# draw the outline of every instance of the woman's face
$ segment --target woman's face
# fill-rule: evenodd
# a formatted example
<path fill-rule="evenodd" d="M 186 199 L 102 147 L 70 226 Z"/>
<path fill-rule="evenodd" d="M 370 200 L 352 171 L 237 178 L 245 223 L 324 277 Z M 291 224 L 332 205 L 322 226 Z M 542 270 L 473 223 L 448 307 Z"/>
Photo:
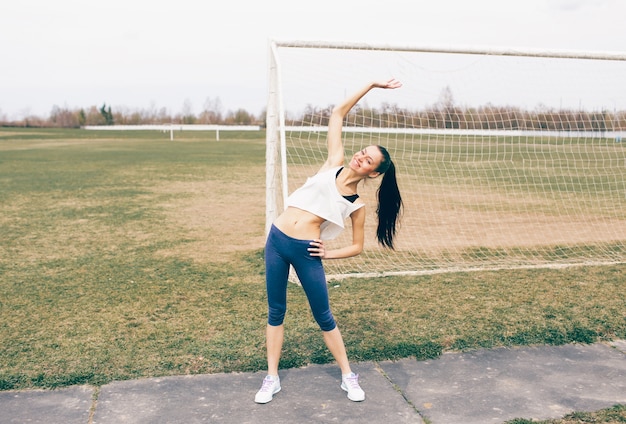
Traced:
<path fill-rule="evenodd" d="M 361 175 L 368 176 L 373 173 L 378 174 L 372 176 L 376 176 L 379 174 L 376 170 L 379 166 L 384 157 L 377 146 L 372 145 L 367 147 L 366 147 L 360 151 L 355 153 L 350 161 L 349 166 L 351 169 Z"/>

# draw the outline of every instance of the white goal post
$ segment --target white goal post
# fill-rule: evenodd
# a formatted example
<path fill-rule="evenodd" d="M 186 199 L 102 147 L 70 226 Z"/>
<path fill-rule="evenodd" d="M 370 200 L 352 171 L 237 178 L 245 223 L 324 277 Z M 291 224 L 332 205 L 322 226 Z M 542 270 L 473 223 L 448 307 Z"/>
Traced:
<path fill-rule="evenodd" d="M 324 263 L 329 277 L 392 275 L 528 267 L 553 267 L 626 262 L 626 84 L 626 53 L 513 50 L 387 46 L 350 43 L 269 40 L 268 57 L 269 78 L 266 129 L 266 232 L 282 209 L 287 196 L 320 168 L 325 159 L 327 120 L 332 106 L 372 79 L 397 78 L 404 84 L 399 90 L 374 90 L 361 100 L 345 120 L 343 139 L 347 157 L 369 144 L 385 145 L 396 165 L 404 206 L 395 252 L 379 247 L 375 241 L 376 180 L 358 188 L 367 205 L 366 246 L 358 257 Z M 341 236 L 328 243 L 328 249 L 350 243 L 349 219 Z"/>

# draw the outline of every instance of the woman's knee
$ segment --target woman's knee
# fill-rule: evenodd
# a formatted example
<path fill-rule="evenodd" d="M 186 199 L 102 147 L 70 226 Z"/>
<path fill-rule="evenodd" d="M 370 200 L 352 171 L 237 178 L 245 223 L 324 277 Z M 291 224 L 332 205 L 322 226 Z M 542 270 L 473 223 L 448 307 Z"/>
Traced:
<path fill-rule="evenodd" d="M 268 316 L 268 324 L 274 326 L 278 326 L 283 324 L 286 312 L 286 308 L 280 307 L 269 307 Z"/>
<path fill-rule="evenodd" d="M 319 326 L 322 331 L 330 331 L 336 329 L 336 322 L 330 310 L 323 313 L 314 315 L 315 319 Z"/>

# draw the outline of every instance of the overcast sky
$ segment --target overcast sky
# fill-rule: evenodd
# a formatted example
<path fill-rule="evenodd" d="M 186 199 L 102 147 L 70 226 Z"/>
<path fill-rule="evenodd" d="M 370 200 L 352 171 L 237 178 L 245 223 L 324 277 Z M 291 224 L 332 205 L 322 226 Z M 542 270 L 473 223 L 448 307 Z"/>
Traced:
<path fill-rule="evenodd" d="M 167 108 L 171 114 L 181 112 L 185 101 L 192 106 L 192 112 L 199 113 L 206 98 L 219 99 L 225 111 L 243 108 L 256 115 L 264 109 L 267 96 L 268 39 L 361 42 L 381 45 L 463 47 L 521 48 L 556 50 L 576 50 L 626 53 L 625 0 L 377 0 L 320 0 L 309 2 L 282 0 L 180 0 L 172 1 L 150 0 L 22 0 L 3 3 L 0 14 L 0 116 L 16 119 L 29 115 L 48 116 L 53 106 L 73 108 L 105 104 L 132 109 Z"/>

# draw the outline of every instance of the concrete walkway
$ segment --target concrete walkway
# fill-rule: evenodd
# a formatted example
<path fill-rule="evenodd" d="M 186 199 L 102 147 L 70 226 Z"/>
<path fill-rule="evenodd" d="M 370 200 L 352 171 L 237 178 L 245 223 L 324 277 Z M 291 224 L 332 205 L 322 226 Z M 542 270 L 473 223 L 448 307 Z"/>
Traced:
<path fill-rule="evenodd" d="M 444 424 L 501 423 L 515 418 L 538 419 L 559 418 L 574 411 L 592 411 L 626 403 L 626 340 L 604 344 L 503 348 L 462 353 L 447 353 L 434 360 L 423 361 L 407 360 L 356 363 L 353 367 L 366 393 L 366 401 L 359 403 L 350 402 L 340 387 L 340 373 L 335 365 L 317 365 L 280 371 L 282 389 L 269 404 L 259 405 L 252 400 L 264 377 L 264 373 L 244 373 L 180 376 L 114 382 L 100 387 L 78 386 L 56 390 L 14 391 L 0 392 L 0 423 L 93 424 L 150 423 L 251 423 L 367 423 L 388 424 L 421 423 Z"/>

